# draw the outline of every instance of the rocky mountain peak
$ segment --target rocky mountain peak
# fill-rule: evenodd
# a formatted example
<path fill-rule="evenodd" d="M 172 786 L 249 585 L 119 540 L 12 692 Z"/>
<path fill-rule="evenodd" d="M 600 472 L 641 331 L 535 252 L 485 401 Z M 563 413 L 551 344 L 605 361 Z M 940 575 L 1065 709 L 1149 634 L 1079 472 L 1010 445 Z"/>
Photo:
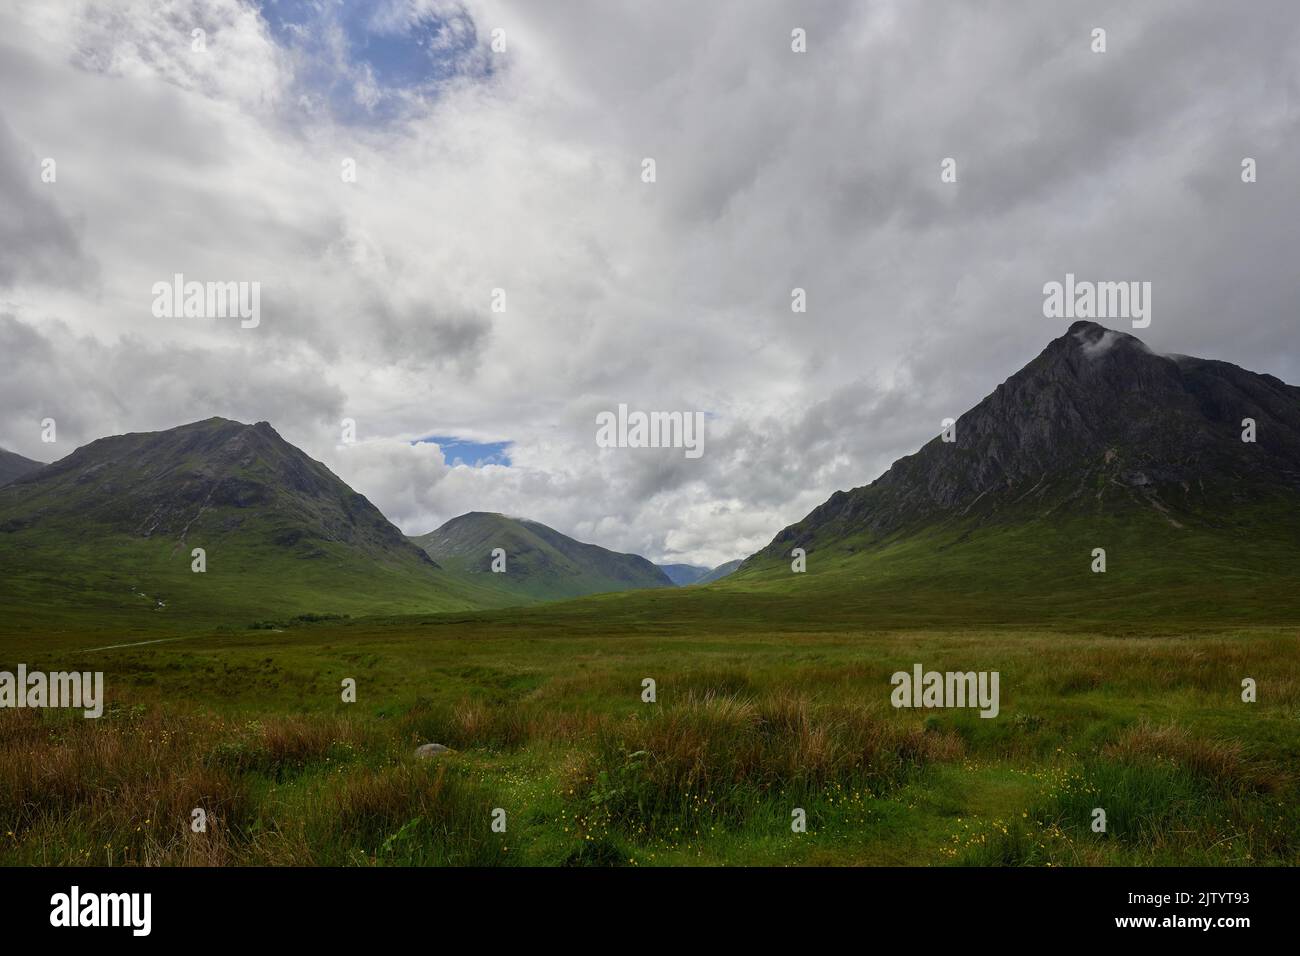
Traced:
<path fill-rule="evenodd" d="M 855 535 L 883 536 L 934 521 L 1005 513 L 1014 507 L 1038 509 L 1118 507 L 1130 502 L 1171 512 L 1196 509 L 1222 495 L 1242 494 L 1247 487 L 1294 495 L 1300 488 L 1300 389 L 1224 362 L 1157 354 L 1134 335 L 1079 320 L 956 422 L 951 442 L 938 435 L 916 453 L 900 460 L 870 485 L 834 495 L 801 522 L 782 531 L 766 551 L 783 552 L 792 544 Z M 1253 422 L 1254 442 L 1243 441 L 1246 420 Z"/>

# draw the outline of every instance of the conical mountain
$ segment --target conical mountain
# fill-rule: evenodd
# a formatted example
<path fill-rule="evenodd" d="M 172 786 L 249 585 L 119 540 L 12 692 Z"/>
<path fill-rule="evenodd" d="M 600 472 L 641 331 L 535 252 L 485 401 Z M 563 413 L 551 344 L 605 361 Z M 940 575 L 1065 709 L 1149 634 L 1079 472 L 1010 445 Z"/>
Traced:
<path fill-rule="evenodd" d="M 672 582 L 662 569 L 638 555 L 615 552 L 596 545 L 580 542 L 536 521 L 487 512 L 472 512 L 453 518 L 434 531 L 411 539 L 450 571 L 465 574 L 481 586 L 497 588 L 530 600 L 549 600 L 630 589 L 672 587 Z M 493 572 L 494 565 L 505 569 Z"/>
<path fill-rule="evenodd" d="M 1155 353 L 1135 336 L 1078 321 L 956 422 L 947 442 L 941 434 L 865 486 L 837 493 L 748 559 L 724 587 L 786 588 L 792 593 L 838 592 L 856 616 L 915 613 L 937 619 L 954 617 L 1028 619 L 1172 615 L 1272 621 L 1300 615 L 1300 387 L 1220 361 Z"/>
<path fill-rule="evenodd" d="M 0 489 L 0 568 L 23 611 L 93 606 L 112 611 L 143 608 L 165 618 L 193 614 L 212 622 L 257 615 L 463 608 L 482 605 L 482 596 L 443 573 L 365 498 L 262 422 L 252 425 L 214 418 L 158 432 L 128 434 L 100 439 Z M 201 549 L 204 570 L 196 571 L 194 549 Z"/>
<path fill-rule="evenodd" d="M 916 454 L 901 459 L 869 485 L 835 495 L 800 522 L 779 533 L 768 551 L 865 534 L 878 537 L 941 520 L 970 517 L 995 520 L 1003 513 L 1099 512 L 1127 505 L 1149 508 L 1177 522 L 1179 516 L 1225 517 L 1225 505 L 1257 495 L 1293 497 L 1300 488 L 1300 389 L 1225 362 L 1153 353 L 1137 337 L 1080 321 L 956 422 L 953 442 L 937 435 Z M 1247 419 L 1254 421 L 1254 442 L 1243 441 Z"/>

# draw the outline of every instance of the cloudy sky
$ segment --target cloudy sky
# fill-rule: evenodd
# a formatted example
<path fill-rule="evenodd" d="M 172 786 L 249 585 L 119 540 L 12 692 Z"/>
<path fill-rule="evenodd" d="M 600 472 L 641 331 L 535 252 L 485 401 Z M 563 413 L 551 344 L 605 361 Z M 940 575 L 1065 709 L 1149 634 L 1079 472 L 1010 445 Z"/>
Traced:
<path fill-rule="evenodd" d="M 1043 317 L 1043 283 L 1065 277 L 1152 282 L 1152 324 L 1138 334 L 1156 350 L 1216 357 L 1300 383 L 1300 17 L 1293 2 L 885 2 L 384 0 L 375 4 L 253 0 L 8 0 L 0 15 L 0 446 L 46 461 L 105 434 L 159 429 L 215 415 L 272 425 L 367 496 L 407 533 L 421 533 L 468 509 L 525 515 L 606 547 L 709 565 L 753 552 L 836 490 L 868 482 L 1010 376 L 1070 323 Z M 704 455 L 688 460 L 680 450 L 597 448 L 595 415 L 617 407 L 707 414 Z M 178 273 L 194 281 L 259 281 L 262 322 L 154 317 L 152 286 Z M 58 444 L 41 444 L 40 420 L 56 419 Z M 791 312 L 791 288 L 806 288 L 807 312 Z M 1242 183 L 1242 158 L 1256 159 L 1258 182 Z M 957 182 L 939 181 L 943 158 L 956 159 Z M 341 441 L 341 419 L 356 420 L 356 443 Z M 793 29 L 806 30 L 807 53 L 791 51 Z M 642 182 L 644 158 L 655 159 L 656 182 Z M 1106 29 L 1106 52 L 1092 51 L 1096 27 Z M 493 289 L 505 289 L 505 312 L 492 311 Z"/>

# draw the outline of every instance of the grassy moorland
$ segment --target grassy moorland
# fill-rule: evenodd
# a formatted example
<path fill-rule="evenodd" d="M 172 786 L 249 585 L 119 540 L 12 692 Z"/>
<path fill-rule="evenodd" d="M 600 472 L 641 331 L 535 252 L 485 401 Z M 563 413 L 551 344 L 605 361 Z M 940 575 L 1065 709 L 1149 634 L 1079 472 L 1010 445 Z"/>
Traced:
<path fill-rule="evenodd" d="M 365 564 L 336 544 L 324 544 L 316 560 L 305 561 L 271 547 L 239 546 L 208 550 L 208 569 L 203 575 L 192 573 L 190 553 L 167 542 L 126 541 L 106 543 L 100 539 L 69 547 L 13 535 L 0 546 L 0 569 L 5 574 L 0 610 L 9 627 L 59 635 L 139 633 L 157 636 L 191 628 L 206 629 L 225 622 L 244 623 L 309 614 L 408 613 L 502 606 L 509 598 L 462 576 L 412 566 Z"/>
<path fill-rule="evenodd" d="M 58 624 L 9 618 L 0 639 L 0 668 L 104 670 L 110 707 L 98 722 L 64 712 L 0 711 L 0 864 L 524 864 L 1294 865 L 1300 862 L 1300 662 L 1292 543 L 1283 520 L 1169 536 L 1159 515 L 1128 514 L 1124 520 L 943 528 L 861 550 L 852 542 L 811 553 L 806 575 L 769 560 L 710 587 L 637 591 L 525 608 L 343 619 L 311 614 L 262 619 L 231 609 L 205 629 L 157 610 L 146 618 L 69 612 Z M 1000 672 L 1000 715 L 984 720 L 971 710 L 892 709 L 889 676 L 919 663 L 932 670 Z M 1108 547 L 1107 574 L 1088 571 L 1092 546 Z M 454 751 L 419 761 L 414 747 L 433 741 Z M 188 829 L 196 806 L 213 821 L 202 835 Z M 1242 702 L 1241 681 L 1257 681 L 1258 703 Z M 343 679 L 356 679 L 357 703 L 341 702 Z M 1090 830 L 1095 807 L 1107 811 L 1106 833 Z M 657 681 L 657 702 L 640 699 L 645 677 Z M 791 832 L 791 812 L 805 810 L 807 832 Z M 491 829 L 494 809 L 506 810 L 506 833 Z"/>
<path fill-rule="evenodd" d="M 7 864 L 987 864 L 1295 864 L 1300 862 L 1300 809 L 1294 768 L 1300 765 L 1300 664 L 1294 628 L 1253 627 L 1209 633 L 1110 636 L 1086 631 L 736 627 L 611 630 L 589 601 L 534 610 L 525 622 L 511 614 L 299 623 L 272 630 L 177 635 L 167 642 L 98 651 L 9 638 L 5 651 L 33 667 L 105 670 L 110 706 L 100 721 L 45 711 L 0 711 L 0 862 Z M 1002 712 L 995 720 L 953 710 L 895 710 L 888 705 L 889 674 L 918 662 L 938 670 L 999 670 Z M 414 747 L 433 740 L 455 750 L 428 762 L 414 758 Z M 206 835 L 187 828 L 192 808 L 205 807 L 213 822 Z M 1259 682 L 1259 703 L 1240 701 L 1241 677 Z M 357 680 L 358 702 L 342 704 L 339 687 L 346 676 Z M 1090 832 L 1092 808 L 1107 809 L 1108 833 Z M 658 702 L 640 701 L 645 676 L 657 680 Z M 791 832 L 791 810 L 806 810 L 807 833 Z M 506 834 L 490 829 L 493 809 L 507 810 Z"/>

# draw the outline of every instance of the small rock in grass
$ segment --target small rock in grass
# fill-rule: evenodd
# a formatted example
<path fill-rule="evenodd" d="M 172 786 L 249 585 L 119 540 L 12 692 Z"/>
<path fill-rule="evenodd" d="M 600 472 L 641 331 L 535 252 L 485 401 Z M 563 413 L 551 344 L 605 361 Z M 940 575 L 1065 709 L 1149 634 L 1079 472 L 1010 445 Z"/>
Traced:
<path fill-rule="evenodd" d="M 416 748 L 415 752 L 415 756 L 421 758 L 431 758 L 442 753 L 450 751 L 446 746 L 436 743 L 427 743 Z"/>

